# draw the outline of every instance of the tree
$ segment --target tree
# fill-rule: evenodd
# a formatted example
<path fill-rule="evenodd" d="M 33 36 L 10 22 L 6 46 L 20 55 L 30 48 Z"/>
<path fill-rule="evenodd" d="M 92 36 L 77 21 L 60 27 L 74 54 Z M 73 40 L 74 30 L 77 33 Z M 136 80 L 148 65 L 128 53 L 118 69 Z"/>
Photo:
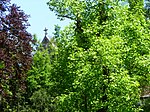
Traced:
<path fill-rule="evenodd" d="M 1 111 L 4 111 L 8 109 L 6 108 L 13 108 L 18 105 L 19 99 L 20 101 L 19 97 L 25 92 L 26 88 L 26 79 L 27 75 L 26 73 L 30 68 L 30 66 L 32 62 L 32 56 L 31 54 L 32 50 L 31 43 L 33 42 L 31 34 L 26 31 L 26 30 L 29 25 L 27 20 L 28 16 L 14 4 L 12 6 L 8 0 L 1 0 L 0 3 L 0 61 L 1 65 L 0 70 L 0 79 L 1 103 Z"/>
<path fill-rule="evenodd" d="M 118 67 L 121 63 L 120 50 L 116 51 L 116 47 L 121 49 L 122 46 L 120 45 L 123 41 L 117 37 L 113 36 L 111 40 L 107 39 L 106 40 L 107 36 L 99 37 L 92 37 L 93 39 L 92 45 L 87 52 L 82 48 L 78 47 L 76 40 L 71 37 L 73 32 L 69 30 L 74 28 L 70 27 L 64 31 L 63 32 L 60 38 L 60 46 L 62 46 L 58 48 L 58 58 L 54 68 L 53 77 L 55 78 L 58 85 L 59 86 L 55 85 L 58 91 L 58 95 L 57 95 L 56 99 L 59 99 L 58 104 L 57 111 L 85 111 L 89 112 L 93 111 L 93 112 L 98 110 L 100 111 L 108 109 L 108 111 L 117 111 L 120 109 L 128 111 L 128 110 L 133 111 L 131 105 L 136 102 L 136 98 L 138 97 L 138 88 L 137 90 L 138 83 L 133 79 L 131 79 L 126 70 L 122 69 Z M 129 94 L 134 98 L 134 100 L 129 98 Z M 124 107 L 120 106 L 122 105 L 127 105 Z M 66 32 L 69 35 L 65 35 Z M 134 95 L 132 93 L 134 89 Z M 116 104 L 112 103 L 116 101 Z"/>
<path fill-rule="evenodd" d="M 99 0 L 95 1 L 87 0 L 68 0 L 66 1 L 50 0 L 48 4 L 51 10 L 57 14 L 59 19 L 69 18 L 74 21 L 74 24 L 70 26 L 61 32 L 60 38 L 58 40 L 58 57 L 54 64 L 53 74 L 52 78 L 56 81 L 58 85 L 55 85 L 58 91 L 57 100 L 57 111 L 84 111 L 88 112 L 95 111 L 100 111 L 104 112 L 109 111 L 111 112 L 116 111 L 137 111 L 138 109 L 133 106 L 139 99 L 140 94 L 139 89 L 146 85 L 149 85 L 149 50 L 150 46 L 149 41 L 149 33 L 148 26 L 146 22 L 142 6 L 143 2 L 139 1 L 138 0 L 136 5 L 133 1 L 130 1 L 130 7 L 123 6 L 119 5 L 119 2 L 115 2 Z"/>
<path fill-rule="evenodd" d="M 39 111 L 46 112 L 53 111 L 55 105 L 53 105 L 52 101 L 56 91 L 52 89 L 56 89 L 54 88 L 52 88 L 55 84 L 52 78 L 52 69 L 53 69 L 52 65 L 54 62 L 56 58 L 57 52 L 57 44 L 54 38 L 51 38 L 47 44 L 46 42 L 46 47 L 42 45 L 42 43 L 38 45 L 38 46 L 33 57 L 33 62 L 31 68 L 28 72 L 27 83 L 28 83 L 27 94 L 27 102 L 28 102 L 26 110 L 29 111 L 33 110 L 34 111 Z"/>

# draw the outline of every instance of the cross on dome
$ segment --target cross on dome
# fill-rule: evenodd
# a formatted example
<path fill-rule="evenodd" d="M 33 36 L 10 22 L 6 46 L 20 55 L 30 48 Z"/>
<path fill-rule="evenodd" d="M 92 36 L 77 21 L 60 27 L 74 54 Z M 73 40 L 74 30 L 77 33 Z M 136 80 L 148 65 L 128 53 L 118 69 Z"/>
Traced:
<path fill-rule="evenodd" d="M 45 30 L 45 36 L 47 36 L 48 32 L 47 34 L 48 29 L 45 27 L 44 32 Z"/>

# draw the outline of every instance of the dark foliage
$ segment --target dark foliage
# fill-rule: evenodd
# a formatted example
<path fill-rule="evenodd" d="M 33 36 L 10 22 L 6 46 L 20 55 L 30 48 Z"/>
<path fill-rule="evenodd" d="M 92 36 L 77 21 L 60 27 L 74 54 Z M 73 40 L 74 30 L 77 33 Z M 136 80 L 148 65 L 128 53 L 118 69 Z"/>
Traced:
<path fill-rule="evenodd" d="M 29 25 L 27 21 L 28 21 L 28 16 L 21 10 L 15 4 L 11 5 L 9 0 L 1 0 L 0 3 L 0 84 L 1 100 L 0 98 L 1 105 L 0 103 L 1 109 L 2 109 L 6 108 L 6 104 L 8 108 L 9 107 L 13 106 L 17 103 L 19 99 L 19 95 L 21 95 L 26 89 L 26 73 L 27 71 L 30 67 L 32 61 L 32 57 L 31 53 L 32 49 L 31 45 L 32 41 L 32 36 L 26 30 Z"/>

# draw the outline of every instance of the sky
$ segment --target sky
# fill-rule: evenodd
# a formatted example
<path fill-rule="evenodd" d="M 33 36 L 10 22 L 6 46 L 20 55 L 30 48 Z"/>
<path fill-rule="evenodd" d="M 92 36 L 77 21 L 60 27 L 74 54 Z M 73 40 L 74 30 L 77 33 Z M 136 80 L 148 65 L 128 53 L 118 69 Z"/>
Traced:
<path fill-rule="evenodd" d="M 46 3 L 50 0 L 11 0 L 11 3 L 17 4 L 18 7 L 19 5 L 21 9 L 28 15 L 30 15 L 30 18 L 28 19 L 31 26 L 30 25 L 28 29 L 26 30 L 33 35 L 34 34 L 36 34 L 38 39 L 39 40 L 41 41 L 43 39 L 44 35 L 44 31 L 43 31 L 45 28 L 45 26 L 48 30 L 48 36 L 51 37 L 53 36 L 54 29 L 54 25 L 57 25 L 58 24 L 61 28 L 62 29 L 71 22 L 68 20 L 61 21 L 57 19 L 57 18 L 54 13 L 50 11 L 48 5 Z"/>

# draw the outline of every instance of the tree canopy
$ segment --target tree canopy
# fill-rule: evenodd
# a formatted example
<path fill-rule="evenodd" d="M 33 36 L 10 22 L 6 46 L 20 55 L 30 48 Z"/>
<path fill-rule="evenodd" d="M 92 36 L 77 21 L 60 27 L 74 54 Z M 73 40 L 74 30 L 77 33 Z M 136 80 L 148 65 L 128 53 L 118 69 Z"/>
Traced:
<path fill-rule="evenodd" d="M 12 6 L 8 0 L 1 0 L 0 3 L 0 82 L 1 100 L 0 100 L 2 108 L 0 109 L 4 109 L 2 107 L 5 106 L 10 106 L 12 107 L 18 103 L 15 102 L 18 102 L 19 96 L 18 94 L 22 94 L 26 89 L 26 77 L 27 77 L 26 73 L 30 68 L 30 66 L 32 62 L 32 54 L 31 56 L 32 49 L 31 45 L 32 41 L 32 37 L 31 34 L 26 31 L 27 27 L 29 26 L 27 18 L 29 17 L 23 12 L 23 11 L 19 9 L 19 7 L 14 4 Z M 2 110 L 0 111 L 4 111 L 6 110 Z"/>
<path fill-rule="evenodd" d="M 111 1 L 113 0 L 50 0 L 47 4 L 52 12 L 53 11 L 60 20 L 69 19 L 73 21 L 62 30 L 57 24 L 55 27 L 54 37 L 47 41 L 50 41 L 47 47 L 38 46 L 38 50 L 34 51 L 32 66 L 29 70 L 32 57 L 31 54 L 31 47 L 30 42 L 32 40 L 21 24 L 25 24 L 27 20 L 22 18 L 23 23 L 18 24 L 21 21 L 13 18 L 7 21 L 3 24 L 2 30 L 6 35 L 4 40 L 9 40 L 8 46 L 1 47 L 2 49 L 0 55 L 5 51 L 7 51 L 7 55 L 3 57 L 0 66 L 0 71 L 5 71 L 1 73 L 6 73 L 6 63 L 5 57 L 12 59 L 18 59 L 17 61 L 13 60 L 9 64 L 14 63 L 8 67 L 12 67 L 14 79 L 11 83 L 9 81 L 13 79 L 3 79 L 2 81 L 8 81 L 8 85 L 6 90 L 13 91 L 13 95 L 20 90 L 19 87 L 22 87 L 19 82 L 23 80 L 28 85 L 25 94 L 21 97 L 24 103 L 19 103 L 22 101 L 18 101 L 19 105 L 12 109 L 13 111 L 20 110 L 18 111 L 55 112 L 140 112 L 141 109 L 148 110 L 148 106 L 139 106 L 140 98 L 142 95 L 146 94 L 145 90 L 150 87 L 150 40 L 149 36 L 150 32 L 149 27 L 150 26 L 148 17 L 148 13 L 146 9 L 144 9 L 144 1 L 138 0 L 128 0 L 128 4 L 124 4 L 119 0 Z M 20 14 L 24 17 L 22 13 L 18 13 L 20 11 L 14 4 L 12 7 L 14 8 L 12 12 L 14 15 L 10 17 L 16 17 Z M 7 15 L 12 15 L 4 12 L 8 11 L 1 8 L 4 16 L 1 18 L 8 18 Z M 8 48 L 6 47 L 12 46 L 11 41 L 16 42 L 15 46 Z M 24 31 L 23 38 L 19 31 Z M 6 97 L 6 102 L 11 102 Z M 16 29 L 14 34 L 13 28 L 15 27 Z M 1 87 L 5 87 L 3 82 Z M 13 24 L 7 24 L 12 21 Z M 17 77 L 21 74 L 21 78 Z M 10 86 L 14 89 L 9 89 Z M 4 1 L 3 4 L 8 3 Z M 28 75 L 26 77 L 26 70 Z M 5 26 L 7 30 L 5 32 Z M 6 43 L 4 41 L 0 41 L 1 42 Z M 15 25 L 11 27 L 14 23 Z M 24 49 L 24 44 L 26 45 Z"/>
<path fill-rule="evenodd" d="M 137 102 L 140 95 L 139 89 L 149 85 L 149 50 L 150 46 L 149 42 L 149 31 L 147 22 L 145 19 L 143 7 L 143 2 L 139 1 L 129 1 L 129 7 L 125 6 L 121 6 L 119 2 L 112 2 L 109 0 L 105 1 L 101 0 L 94 1 L 76 0 L 59 1 L 51 0 L 48 3 L 50 10 L 54 11 L 58 17 L 58 18 L 63 19 L 68 18 L 74 20 L 74 24 L 62 32 L 58 42 L 60 45 L 58 49 L 58 56 L 53 74 L 58 84 L 58 88 L 61 88 L 60 96 L 58 96 L 59 101 L 58 111 L 87 111 L 85 112 L 96 111 L 136 111 L 138 108 L 133 108 L 134 103 Z M 123 103 L 119 103 L 120 100 Z M 115 104 L 112 102 L 118 102 Z"/>

